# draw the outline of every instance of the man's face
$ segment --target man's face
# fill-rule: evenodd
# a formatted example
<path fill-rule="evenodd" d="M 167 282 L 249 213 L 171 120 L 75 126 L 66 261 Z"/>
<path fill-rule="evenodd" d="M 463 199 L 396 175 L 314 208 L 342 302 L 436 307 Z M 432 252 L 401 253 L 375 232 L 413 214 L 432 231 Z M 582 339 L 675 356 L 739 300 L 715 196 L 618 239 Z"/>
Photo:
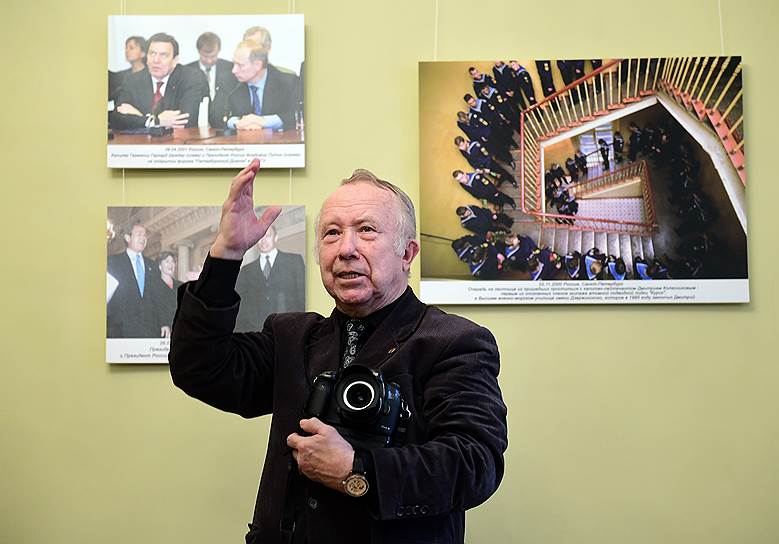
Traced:
<path fill-rule="evenodd" d="M 235 53 L 233 60 L 234 64 L 232 72 L 238 80 L 239 82 L 244 83 L 251 82 L 259 75 L 263 68 L 263 64 L 262 61 L 251 61 L 250 56 L 250 51 L 245 48 L 238 48 Z"/>
<path fill-rule="evenodd" d="M 476 107 L 477 103 L 475 98 L 472 97 L 468 99 L 467 102 L 470 107 Z"/>
<path fill-rule="evenodd" d="M 276 248 L 277 239 L 277 235 L 274 229 L 270 228 L 266 233 L 264 237 L 259 240 L 258 245 L 259 250 L 263 253 L 268 253 Z"/>
<path fill-rule="evenodd" d="M 220 50 L 218 47 L 210 51 L 203 50 L 199 50 L 199 55 L 200 63 L 205 67 L 213 67 L 217 62 Z"/>
<path fill-rule="evenodd" d="M 143 52 L 140 47 L 135 40 L 130 40 L 126 42 L 125 49 L 125 55 L 126 59 L 129 63 L 133 63 L 143 58 Z"/>
<path fill-rule="evenodd" d="M 459 173 L 455 178 L 458 182 L 463 183 L 467 182 L 467 178 L 466 174 L 463 173 Z"/>
<path fill-rule="evenodd" d="M 148 45 L 147 59 L 147 63 L 149 71 L 154 78 L 158 79 L 162 79 L 172 72 L 176 65 L 178 57 L 174 57 L 174 51 L 173 44 L 166 42 L 153 42 Z"/>
<path fill-rule="evenodd" d="M 130 234 L 124 236 L 129 249 L 137 253 L 142 253 L 146 246 L 147 240 L 146 229 L 140 225 L 134 225 Z"/>
<path fill-rule="evenodd" d="M 481 77 L 481 74 L 479 70 L 478 69 L 474 69 L 470 71 L 470 73 L 471 77 L 475 80 Z"/>
<path fill-rule="evenodd" d="M 367 183 L 359 182 L 341 187 L 327 199 L 323 206 L 318 225 L 318 252 L 321 278 L 325 288 L 334 299 L 338 308 L 349 315 L 358 317 L 367 315 L 387 305 L 403 293 L 407 285 L 407 272 L 419 249 L 416 241 L 407 242 L 403 255 L 397 255 L 394 244 L 397 238 L 400 211 L 392 193 Z"/>

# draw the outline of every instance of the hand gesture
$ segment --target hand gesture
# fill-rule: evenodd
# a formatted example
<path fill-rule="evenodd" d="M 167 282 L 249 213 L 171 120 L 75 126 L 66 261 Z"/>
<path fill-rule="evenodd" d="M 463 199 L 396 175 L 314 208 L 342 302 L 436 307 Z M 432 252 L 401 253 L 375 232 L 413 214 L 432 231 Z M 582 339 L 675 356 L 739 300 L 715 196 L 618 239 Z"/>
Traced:
<path fill-rule="evenodd" d="M 255 159 L 233 179 L 228 196 L 223 205 L 219 228 L 216 239 L 210 250 L 211 256 L 224 259 L 235 260 L 241 260 L 246 252 L 264 236 L 269 227 L 281 212 L 281 207 L 273 206 L 266 209 L 261 218 L 257 218 L 254 210 L 253 193 L 253 181 L 260 167 L 259 159 Z"/>

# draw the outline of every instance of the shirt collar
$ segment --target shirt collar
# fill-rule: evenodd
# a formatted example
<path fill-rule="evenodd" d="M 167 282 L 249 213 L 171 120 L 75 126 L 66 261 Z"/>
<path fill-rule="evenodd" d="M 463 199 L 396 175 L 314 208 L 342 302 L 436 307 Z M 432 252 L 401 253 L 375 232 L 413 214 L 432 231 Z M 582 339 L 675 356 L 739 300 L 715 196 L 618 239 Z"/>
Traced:
<path fill-rule="evenodd" d="M 387 305 L 364 317 L 360 318 L 366 327 L 366 332 L 364 338 L 377 329 L 387 316 L 398 306 L 410 297 L 412 292 L 409 285 L 402 295 L 392 302 Z M 346 322 L 352 318 L 336 308 L 334 314 L 340 326 L 341 330 L 344 330 Z"/>
<path fill-rule="evenodd" d="M 158 80 L 152 76 L 152 81 L 153 87 L 156 91 L 156 86 L 157 82 L 162 82 L 163 84 L 163 88 L 165 87 L 172 73 L 172 71 L 163 78 Z"/>
<path fill-rule="evenodd" d="M 268 75 L 268 71 L 266 67 L 264 73 L 264 74 L 261 79 L 256 82 L 247 84 L 251 87 L 256 87 L 261 91 L 263 90 L 267 80 Z"/>
<path fill-rule="evenodd" d="M 271 260 L 269 261 L 274 262 L 276 257 L 279 251 L 275 248 L 269 252 L 265 253 L 261 252 L 260 255 L 261 262 L 264 264 L 265 259 L 266 255 Z"/>
<path fill-rule="evenodd" d="M 126 252 L 128 256 L 133 263 L 135 263 L 136 259 L 137 256 L 141 256 L 142 261 L 143 257 L 142 253 L 135 252 L 132 250 L 128 248 L 126 248 Z"/>

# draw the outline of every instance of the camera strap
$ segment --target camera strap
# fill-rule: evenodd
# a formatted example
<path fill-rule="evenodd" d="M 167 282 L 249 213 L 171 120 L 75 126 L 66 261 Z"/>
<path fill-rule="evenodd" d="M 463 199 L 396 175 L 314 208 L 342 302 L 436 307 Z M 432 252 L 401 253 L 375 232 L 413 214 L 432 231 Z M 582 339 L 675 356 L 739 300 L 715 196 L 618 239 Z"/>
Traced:
<path fill-rule="evenodd" d="M 282 544 L 293 544 L 296 526 L 296 520 L 299 510 L 297 507 L 296 500 L 303 495 L 300 492 L 300 479 L 297 468 L 296 463 L 293 458 L 290 450 L 288 462 L 288 471 L 286 488 L 284 498 L 284 504 L 279 528 Z"/>
<path fill-rule="evenodd" d="M 411 417 L 411 412 L 405 400 L 401 399 L 400 413 L 398 417 L 397 426 L 391 440 L 391 447 L 397 447 L 402 446 L 405 442 L 407 430 Z"/>

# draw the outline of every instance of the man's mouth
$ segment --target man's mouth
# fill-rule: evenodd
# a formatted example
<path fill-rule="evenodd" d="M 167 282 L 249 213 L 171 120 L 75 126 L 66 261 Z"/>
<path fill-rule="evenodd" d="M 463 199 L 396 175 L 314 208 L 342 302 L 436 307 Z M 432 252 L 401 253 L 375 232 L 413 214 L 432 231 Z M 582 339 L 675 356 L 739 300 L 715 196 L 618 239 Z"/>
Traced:
<path fill-rule="evenodd" d="M 337 277 L 341 279 L 355 279 L 363 275 L 356 272 L 352 272 L 350 271 L 348 272 L 341 272 L 337 274 Z"/>

